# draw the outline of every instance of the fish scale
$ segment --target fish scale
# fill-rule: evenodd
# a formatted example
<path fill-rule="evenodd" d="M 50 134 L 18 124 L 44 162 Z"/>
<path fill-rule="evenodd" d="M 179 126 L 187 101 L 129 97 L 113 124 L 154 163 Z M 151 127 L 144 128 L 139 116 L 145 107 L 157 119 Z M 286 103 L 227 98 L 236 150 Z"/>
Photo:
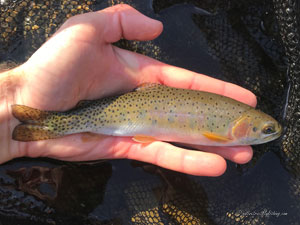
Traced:
<path fill-rule="evenodd" d="M 89 132 L 117 136 L 134 136 L 134 140 L 144 142 L 156 140 L 185 143 L 217 146 L 222 145 L 243 145 L 263 143 L 277 138 L 281 132 L 281 126 L 270 116 L 247 105 L 227 97 L 207 92 L 175 88 L 157 84 L 144 84 L 133 91 L 121 95 L 90 101 L 82 101 L 72 110 L 65 112 L 42 111 L 25 106 L 13 105 L 13 113 L 22 123 L 15 128 L 13 135 L 14 140 L 27 141 L 54 138 L 76 133 Z M 272 130 L 267 134 L 263 132 L 266 127 Z M 34 127 L 33 132 L 28 131 L 30 126 Z M 29 113 L 31 120 L 26 119 Z M 31 118 L 35 114 L 39 118 Z M 26 133 L 22 129 L 26 128 Z"/>

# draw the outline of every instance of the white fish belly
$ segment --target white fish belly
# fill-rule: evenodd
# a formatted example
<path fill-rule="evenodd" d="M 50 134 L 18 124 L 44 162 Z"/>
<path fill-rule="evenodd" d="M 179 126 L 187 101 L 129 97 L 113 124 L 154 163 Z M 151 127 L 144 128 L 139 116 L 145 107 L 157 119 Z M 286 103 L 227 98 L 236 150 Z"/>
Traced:
<path fill-rule="evenodd" d="M 181 143 L 200 145 L 211 146 L 227 146 L 242 145 L 239 143 L 235 143 L 235 141 L 225 142 L 218 142 L 211 140 L 204 136 L 200 133 L 189 133 L 183 130 L 177 129 L 178 130 L 173 129 L 139 126 L 138 125 L 131 127 L 133 126 L 107 127 L 98 129 L 91 132 L 108 135 L 115 136 L 121 136 L 132 137 L 138 135 L 143 135 L 151 137 L 161 141 Z"/>

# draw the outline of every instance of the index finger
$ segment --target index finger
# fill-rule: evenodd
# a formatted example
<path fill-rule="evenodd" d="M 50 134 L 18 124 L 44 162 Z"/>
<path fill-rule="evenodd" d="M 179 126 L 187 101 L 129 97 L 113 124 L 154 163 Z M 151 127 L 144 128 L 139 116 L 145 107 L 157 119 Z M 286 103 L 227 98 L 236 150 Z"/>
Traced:
<path fill-rule="evenodd" d="M 163 84 L 176 87 L 211 92 L 229 97 L 254 107 L 256 106 L 257 102 L 256 96 L 250 91 L 235 84 L 216 79 L 208 76 L 190 71 L 184 69 L 171 66 L 166 66 L 161 68 L 161 76 L 156 78 Z"/>
<path fill-rule="evenodd" d="M 254 107 L 256 106 L 257 102 L 256 96 L 250 91 L 235 84 L 216 79 L 211 77 L 181 68 L 161 63 L 159 63 L 151 68 L 152 74 L 156 74 L 150 79 L 153 82 L 158 82 L 162 84 L 174 87 L 181 88 L 198 90 L 210 92 L 226 96 Z"/>
<path fill-rule="evenodd" d="M 235 84 L 216 79 L 208 76 L 184 69 L 163 63 L 149 57 L 145 56 L 139 54 L 115 47 L 117 55 L 121 60 L 120 61 L 127 67 L 126 71 L 127 75 L 132 76 L 139 84 L 147 82 L 156 83 L 160 83 L 169 86 L 180 88 L 191 89 L 205 91 L 214 93 L 226 96 L 254 107 L 256 106 L 257 102 L 256 96 L 250 91 Z"/>

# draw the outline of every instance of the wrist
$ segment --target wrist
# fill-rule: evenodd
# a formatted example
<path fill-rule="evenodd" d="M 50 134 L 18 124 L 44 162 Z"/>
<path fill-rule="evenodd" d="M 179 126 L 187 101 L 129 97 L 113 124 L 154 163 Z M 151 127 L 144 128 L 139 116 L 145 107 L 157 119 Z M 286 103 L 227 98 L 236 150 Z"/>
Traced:
<path fill-rule="evenodd" d="M 22 85 L 22 70 L 18 67 L 13 69 L 2 72 L 0 72 L 0 131 L 1 129 L 0 136 L 0 164 L 14 158 L 20 156 L 19 146 L 16 142 L 12 140 L 11 136 L 13 128 L 19 123 L 13 116 L 11 112 L 11 104 L 21 104 L 21 97 L 20 92 Z"/>

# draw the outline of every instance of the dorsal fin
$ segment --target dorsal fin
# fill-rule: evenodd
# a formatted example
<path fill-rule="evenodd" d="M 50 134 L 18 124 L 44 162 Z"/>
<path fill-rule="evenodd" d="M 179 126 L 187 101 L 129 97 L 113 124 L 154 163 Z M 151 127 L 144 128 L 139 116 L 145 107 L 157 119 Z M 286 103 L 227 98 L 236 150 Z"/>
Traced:
<path fill-rule="evenodd" d="M 87 106 L 93 102 L 93 100 L 80 100 L 73 109 L 77 109 L 80 108 Z"/>
<path fill-rule="evenodd" d="M 152 90 L 157 88 L 163 85 L 155 83 L 142 83 L 142 84 L 135 88 L 134 91 L 143 91 Z"/>

